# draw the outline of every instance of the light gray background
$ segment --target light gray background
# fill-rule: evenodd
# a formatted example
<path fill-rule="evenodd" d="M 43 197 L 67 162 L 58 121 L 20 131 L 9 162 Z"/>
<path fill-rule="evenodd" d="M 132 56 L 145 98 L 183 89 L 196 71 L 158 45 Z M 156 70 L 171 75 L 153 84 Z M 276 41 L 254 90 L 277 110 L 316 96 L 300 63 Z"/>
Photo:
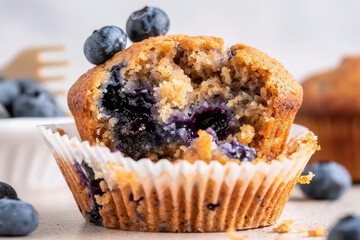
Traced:
<path fill-rule="evenodd" d="M 72 66 L 60 71 L 68 75 L 67 85 L 71 84 L 83 73 L 92 66 L 85 58 L 82 51 L 83 43 L 93 30 L 106 25 L 116 25 L 124 29 L 128 16 L 134 11 L 146 5 L 161 7 L 169 16 L 171 21 L 169 34 L 210 35 L 223 37 L 227 45 L 238 43 L 244 43 L 257 47 L 282 62 L 289 71 L 300 81 L 314 72 L 334 66 L 339 62 L 344 55 L 360 53 L 360 1 L 356 0 L 254 0 L 250 1 L 236 0 L 175 0 L 155 0 L 151 1 L 141 0 L 102 0 L 0 0 L 0 68 L 21 49 L 30 45 L 49 44 L 66 44 L 69 48 L 68 52 L 55 57 L 69 58 L 73 62 Z"/>

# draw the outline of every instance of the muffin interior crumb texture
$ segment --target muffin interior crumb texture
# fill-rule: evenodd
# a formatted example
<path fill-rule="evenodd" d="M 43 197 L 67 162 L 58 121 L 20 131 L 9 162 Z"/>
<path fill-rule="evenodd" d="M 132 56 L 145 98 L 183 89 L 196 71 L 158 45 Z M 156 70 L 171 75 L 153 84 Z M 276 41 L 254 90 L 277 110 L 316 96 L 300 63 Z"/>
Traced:
<path fill-rule="evenodd" d="M 144 49 L 134 57 L 124 57 L 120 63 L 115 64 L 110 61 L 107 70 L 109 74 L 108 78 L 97 86 L 98 93 L 92 93 L 96 101 L 95 105 L 91 106 L 97 120 L 97 137 L 98 141 L 135 159 L 148 157 L 155 161 L 164 158 L 172 160 L 182 158 L 185 151 L 198 136 L 198 130 L 207 130 L 212 131 L 219 143 L 236 141 L 254 148 L 258 151 L 258 144 L 264 137 L 261 127 L 272 121 L 275 113 L 274 104 L 272 93 L 266 85 L 265 79 L 269 76 L 267 71 L 254 70 L 250 64 L 246 64 L 239 60 L 237 52 L 242 50 L 242 45 L 237 45 L 231 48 L 226 48 L 216 39 L 195 44 L 187 39 L 177 40 L 165 38 L 162 43 L 155 46 Z M 135 54 L 129 49 L 128 55 Z M 133 44 L 134 49 L 139 45 Z"/>

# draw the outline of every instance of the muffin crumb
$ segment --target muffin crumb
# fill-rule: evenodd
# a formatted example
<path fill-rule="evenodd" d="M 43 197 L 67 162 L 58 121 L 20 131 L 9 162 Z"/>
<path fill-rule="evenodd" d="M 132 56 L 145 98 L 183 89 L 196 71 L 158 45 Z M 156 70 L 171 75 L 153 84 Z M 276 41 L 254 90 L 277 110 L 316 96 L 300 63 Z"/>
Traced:
<path fill-rule="evenodd" d="M 239 143 L 246 144 L 247 144 L 251 143 L 255 135 L 255 130 L 253 126 L 247 124 L 240 127 L 240 132 L 238 132 L 235 136 Z"/>
<path fill-rule="evenodd" d="M 298 233 L 304 233 L 308 232 L 308 228 L 304 227 L 302 227 L 298 229 Z"/>
<path fill-rule="evenodd" d="M 60 135 L 61 136 L 62 136 L 68 133 L 64 132 L 66 131 L 61 128 L 58 128 L 56 129 L 57 131 Z"/>
<path fill-rule="evenodd" d="M 293 220 L 285 220 L 281 222 L 277 227 L 273 228 L 273 232 L 280 233 L 287 233 L 291 231 L 292 231 L 292 230 L 295 226 L 295 225 Z"/>
<path fill-rule="evenodd" d="M 226 233 L 227 233 L 227 234 L 230 238 L 232 240 L 244 240 L 244 238 L 237 236 L 236 237 L 236 233 L 235 229 L 231 228 L 229 229 L 228 229 Z"/>
<path fill-rule="evenodd" d="M 314 173 L 310 172 L 309 171 L 308 175 L 299 176 L 298 180 L 297 181 L 298 183 L 303 184 L 309 184 L 311 180 L 312 180 L 315 175 Z"/>
<path fill-rule="evenodd" d="M 325 229 L 322 227 L 318 226 L 314 229 L 308 229 L 308 236 L 313 237 L 318 237 L 325 236 L 327 232 L 326 229 Z"/>
<path fill-rule="evenodd" d="M 184 159 L 192 163 L 196 160 L 202 159 L 204 161 L 208 163 L 212 160 L 212 156 L 213 142 L 213 137 L 209 134 L 202 130 L 199 130 L 198 135 L 200 136 L 192 142 L 192 146 L 185 151 L 184 155 Z"/>

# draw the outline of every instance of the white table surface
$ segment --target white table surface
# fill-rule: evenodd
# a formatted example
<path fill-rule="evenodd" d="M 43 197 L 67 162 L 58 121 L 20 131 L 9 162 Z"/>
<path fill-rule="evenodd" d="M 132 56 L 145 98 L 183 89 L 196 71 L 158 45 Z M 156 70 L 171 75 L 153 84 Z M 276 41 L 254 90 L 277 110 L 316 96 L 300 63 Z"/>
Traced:
<path fill-rule="evenodd" d="M 21 198 L 32 203 L 38 211 L 40 215 L 40 220 L 39 227 L 31 234 L 24 238 L 19 239 L 102 239 L 124 239 L 135 240 L 139 239 L 143 240 L 152 239 L 161 240 L 170 239 L 175 240 L 179 239 L 196 240 L 209 240 L 213 239 L 220 240 L 231 239 L 226 233 L 187 233 L 183 234 L 175 233 L 152 233 L 130 232 L 108 229 L 85 222 L 80 214 L 69 190 L 64 188 L 53 192 L 32 192 L 31 194 L 19 193 Z M 305 198 L 298 188 L 294 190 L 289 201 L 286 206 L 280 220 L 294 220 L 296 227 L 295 231 L 301 227 L 313 228 L 320 226 L 330 229 L 340 216 L 350 213 L 355 213 L 360 214 L 360 185 L 355 186 L 339 200 L 335 201 L 321 201 L 309 200 Z M 246 239 L 277 239 L 280 234 L 272 232 L 273 226 L 259 229 L 243 231 L 238 232 L 237 235 Z M 281 234 L 284 240 L 293 239 L 307 239 L 307 233 L 294 233 Z M 308 239 L 327 239 L 322 237 L 315 238 Z"/>

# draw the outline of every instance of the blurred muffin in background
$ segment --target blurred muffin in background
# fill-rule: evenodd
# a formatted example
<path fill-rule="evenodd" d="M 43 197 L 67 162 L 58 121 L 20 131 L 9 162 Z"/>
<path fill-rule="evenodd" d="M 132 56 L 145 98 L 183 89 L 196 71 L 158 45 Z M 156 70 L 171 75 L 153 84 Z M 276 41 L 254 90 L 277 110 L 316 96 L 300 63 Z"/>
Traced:
<path fill-rule="evenodd" d="M 354 181 L 360 182 L 360 56 L 356 57 L 346 57 L 343 61 L 337 68 L 311 77 L 303 83 L 304 97 L 303 103 L 296 118 L 295 122 L 308 127 L 319 137 L 319 143 L 321 147 L 321 151 L 319 151 L 313 155 L 312 161 L 327 159 L 333 160 L 345 166 L 350 172 Z"/>

